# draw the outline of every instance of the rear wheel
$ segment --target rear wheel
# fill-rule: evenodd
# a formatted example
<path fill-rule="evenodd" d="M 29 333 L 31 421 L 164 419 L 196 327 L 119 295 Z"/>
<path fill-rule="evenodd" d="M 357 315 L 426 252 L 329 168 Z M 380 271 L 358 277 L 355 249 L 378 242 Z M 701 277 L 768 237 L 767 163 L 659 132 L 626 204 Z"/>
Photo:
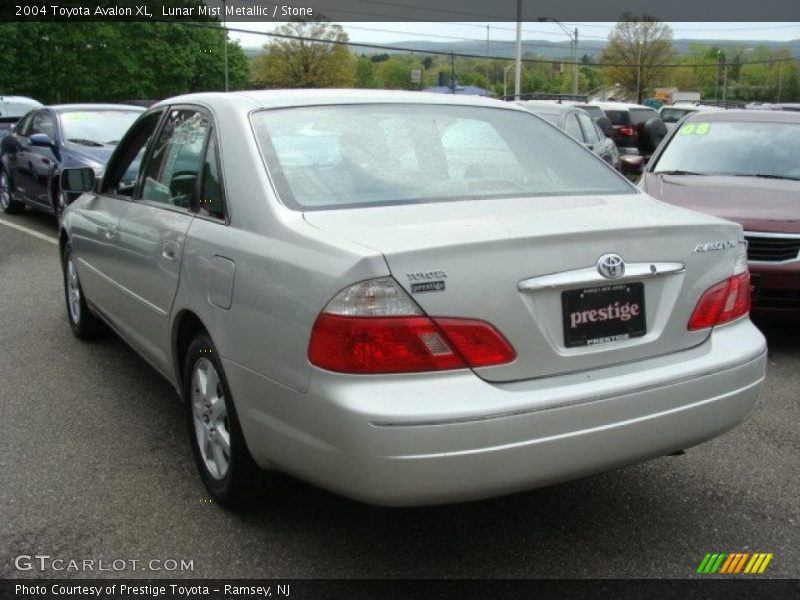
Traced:
<path fill-rule="evenodd" d="M 184 393 L 191 444 L 196 464 L 204 484 L 214 499 L 224 505 L 235 507 L 250 503 L 257 498 L 263 476 L 247 448 L 221 362 L 209 337 L 205 333 L 195 337 L 188 350 L 184 370 Z"/>
<path fill-rule="evenodd" d="M 71 245 L 67 243 L 64 250 L 63 272 L 65 295 L 67 307 L 67 316 L 74 335 L 82 339 L 89 339 L 97 336 L 103 330 L 103 323 L 89 310 L 80 282 Z"/>
<path fill-rule="evenodd" d="M 24 208 L 24 204 L 13 199 L 13 195 L 10 177 L 8 175 L 5 169 L 0 169 L 0 208 L 6 213 L 14 213 L 21 212 Z"/>

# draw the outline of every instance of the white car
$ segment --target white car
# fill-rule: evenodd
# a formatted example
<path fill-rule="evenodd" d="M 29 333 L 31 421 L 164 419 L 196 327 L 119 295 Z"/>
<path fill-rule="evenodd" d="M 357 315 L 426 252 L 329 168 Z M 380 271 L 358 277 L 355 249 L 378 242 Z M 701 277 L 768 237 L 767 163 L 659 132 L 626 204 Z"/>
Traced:
<path fill-rule="evenodd" d="M 146 110 L 117 147 L 99 183 L 92 169 L 64 169 L 60 180 L 67 191 L 86 192 L 65 210 L 60 236 L 69 324 L 78 337 L 90 337 L 104 321 L 169 380 L 185 401 L 189 437 L 201 477 L 216 500 L 233 505 L 250 495 L 258 469 L 278 469 L 356 499 L 387 505 L 433 504 L 496 496 L 616 468 L 678 451 L 719 435 L 741 423 L 755 409 L 765 372 L 766 341 L 749 320 L 749 275 L 740 225 L 652 200 L 577 141 L 518 106 L 461 96 L 354 90 L 297 90 L 196 94 L 163 101 Z"/>

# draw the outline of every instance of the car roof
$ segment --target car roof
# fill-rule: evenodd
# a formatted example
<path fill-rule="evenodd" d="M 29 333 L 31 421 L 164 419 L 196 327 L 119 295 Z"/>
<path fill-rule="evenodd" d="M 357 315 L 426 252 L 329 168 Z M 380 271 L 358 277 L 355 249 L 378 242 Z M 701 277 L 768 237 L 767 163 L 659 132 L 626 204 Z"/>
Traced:
<path fill-rule="evenodd" d="M 534 101 L 522 101 L 517 103 L 527 110 L 537 113 L 548 113 L 583 112 L 583 110 L 573 105 L 569 105 L 553 103 L 541 103 Z"/>
<path fill-rule="evenodd" d="M 122 109 L 143 112 L 144 108 L 137 106 L 120 104 L 90 103 L 77 103 L 73 104 L 62 104 L 45 106 L 43 107 L 58 112 L 82 111 L 103 110 L 118 110 Z"/>
<path fill-rule="evenodd" d="M 593 104 L 598 106 L 604 110 L 618 110 L 639 109 L 643 109 L 656 110 L 651 107 L 639 104 L 632 103 L 618 102 L 596 102 L 591 104 Z"/>
<path fill-rule="evenodd" d="M 686 117 L 687 121 L 695 121 L 700 120 L 710 122 L 765 122 L 788 123 L 800 123 L 800 113 L 788 111 L 732 109 L 726 110 L 703 112 L 695 111 Z"/>
<path fill-rule="evenodd" d="M 260 90 L 229 92 L 209 92 L 184 95 L 166 99 L 155 104 L 152 108 L 181 103 L 198 103 L 213 107 L 218 106 L 237 107 L 249 109 L 291 107 L 322 105 L 373 103 L 432 104 L 503 108 L 512 110 L 525 111 L 513 102 L 505 102 L 500 100 L 475 96 L 406 91 L 347 89 L 289 89 L 287 90 Z"/>

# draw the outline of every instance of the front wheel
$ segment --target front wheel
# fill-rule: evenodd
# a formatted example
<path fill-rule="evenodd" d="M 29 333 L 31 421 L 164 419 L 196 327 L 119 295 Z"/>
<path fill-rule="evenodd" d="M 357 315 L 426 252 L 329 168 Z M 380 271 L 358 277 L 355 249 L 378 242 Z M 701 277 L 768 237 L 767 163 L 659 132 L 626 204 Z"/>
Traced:
<path fill-rule="evenodd" d="M 186 403 L 188 425 L 194 458 L 204 484 L 214 499 L 224 505 L 233 507 L 247 504 L 256 499 L 263 476 L 247 448 L 221 362 L 208 335 L 202 334 L 195 338 L 188 349 L 184 371 L 184 396 Z"/>
<path fill-rule="evenodd" d="M 4 212 L 9 214 L 21 212 L 24 208 L 24 204 L 13 199 L 13 194 L 10 177 L 9 176 L 5 169 L 0 169 L 0 207 Z"/>
<path fill-rule="evenodd" d="M 74 335 L 82 339 L 89 339 L 97 336 L 102 330 L 102 322 L 89 310 L 80 282 L 71 245 L 67 243 L 64 250 L 63 271 L 64 286 L 68 319 Z"/>

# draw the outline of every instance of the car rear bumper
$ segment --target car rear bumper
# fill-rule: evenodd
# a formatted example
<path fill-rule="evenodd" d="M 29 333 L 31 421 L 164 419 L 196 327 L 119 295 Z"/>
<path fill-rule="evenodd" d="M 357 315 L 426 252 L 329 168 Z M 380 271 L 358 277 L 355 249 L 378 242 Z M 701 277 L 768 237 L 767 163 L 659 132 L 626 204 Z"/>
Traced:
<path fill-rule="evenodd" d="M 225 366 L 250 451 L 259 464 L 279 468 L 341 494 L 371 503 L 400 506 L 454 502 L 507 494 L 620 467 L 696 445 L 738 425 L 755 409 L 765 372 L 766 350 L 763 336 L 746 318 L 716 329 L 701 346 L 676 354 L 598 370 L 498 385 L 483 381 L 469 371 L 356 378 L 318 371 L 307 394 L 295 393 L 227 360 Z"/>

